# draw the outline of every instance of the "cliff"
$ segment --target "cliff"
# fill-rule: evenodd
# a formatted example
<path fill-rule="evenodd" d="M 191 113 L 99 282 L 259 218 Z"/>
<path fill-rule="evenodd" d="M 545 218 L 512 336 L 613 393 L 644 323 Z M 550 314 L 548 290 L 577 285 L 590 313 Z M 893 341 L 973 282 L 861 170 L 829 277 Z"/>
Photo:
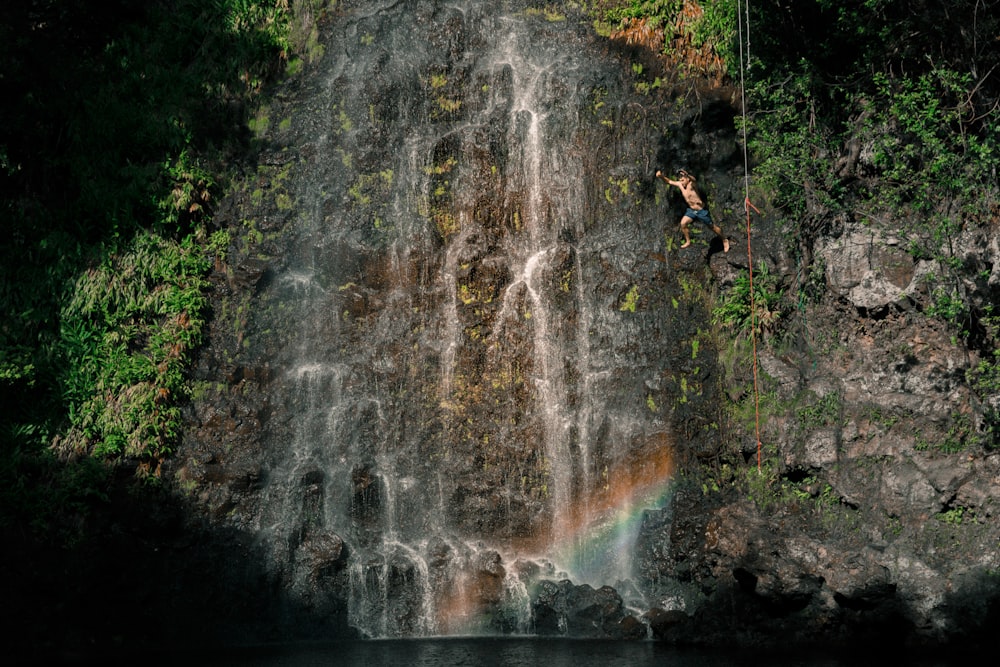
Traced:
<path fill-rule="evenodd" d="M 212 315 L 191 373 L 192 391 L 177 452 L 163 464 L 161 487 L 112 503 L 83 559 L 66 571 L 62 615 L 91 607 L 116 611 L 75 625 L 71 640 L 100 646 L 501 632 L 659 640 L 683 644 L 776 646 L 824 644 L 846 647 L 870 639 L 894 646 L 974 646 L 986 641 L 997 622 L 1000 456 L 995 450 L 991 306 L 1000 280 L 995 207 L 973 216 L 945 215 L 946 226 L 929 228 L 927 214 L 902 207 L 832 206 L 819 180 L 804 184 L 801 210 L 788 205 L 763 154 L 744 164 L 738 87 L 699 51 L 686 64 L 707 69 L 703 78 L 648 49 L 670 39 L 598 36 L 575 7 L 539 9 L 526 2 L 448 4 L 424 0 L 410 3 L 340 3 L 315 25 L 315 57 L 256 113 L 259 148 L 212 222 L 230 235 L 209 276 Z M 698 175 L 731 249 L 695 223 L 693 247 L 682 250 L 676 225 L 686 206 L 653 174 L 682 168 Z M 865 125 L 838 165 L 857 191 L 880 192 L 876 139 Z M 946 240 L 946 252 L 915 252 L 915 229 Z M 750 168 L 756 206 L 747 243 L 744 168 Z M 18 592 L 22 600 L 50 561 L 42 555 Z M 947 295 L 961 296 L 969 320 L 946 313 Z M 751 260 L 756 311 L 749 320 Z"/>
<path fill-rule="evenodd" d="M 531 183 L 505 181 L 503 133 L 531 140 L 531 125 L 499 131 L 489 100 L 470 104 L 493 115 L 480 137 L 432 140 L 417 157 L 430 198 L 420 215 L 436 224 L 435 238 L 402 249 L 366 238 L 366 220 L 389 222 L 384 200 L 357 217 L 361 197 L 392 192 L 383 169 L 400 163 L 391 153 L 353 155 L 358 191 L 343 195 L 360 227 L 333 247 L 307 237 L 316 248 L 337 321 L 305 336 L 335 339 L 348 367 L 318 381 L 346 394 L 359 383 L 396 387 L 395 398 L 350 402 L 352 439 L 349 495 L 329 496 L 329 471 L 302 469 L 303 510 L 329 514 L 331 501 L 351 508 L 353 540 L 340 531 L 295 529 L 277 576 L 294 578 L 313 604 L 340 606 L 319 591 L 352 587 L 346 553 L 383 542 L 387 512 L 425 508 L 394 519 L 393 540 L 424 531 L 452 536 L 426 549 L 431 574 L 421 575 L 411 555 L 379 555 L 365 576 L 411 579 L 410 585 L 378 589 L 395 601 L 403 626 L 377 626 L 390 634 L 463 627 L 453 620 L 418 621 L 423 575 L 442 597 L 494 609 L 503 602 L 503 580 L 531 565 L 504 559 L 569 532 L 577 521 L 607 522 L 614 491 L 628 488 L 629 511 L 642 513 L 634 547 L 638 581 L 654 636 L 677 642 L 845 642 L 864 637 L 935 643 L 982 636 L 996 620 L 994 506 L 998 465 L 982 395 L 969 384 L 983 354 L 931 309 L 938 259 L 914 257 L 906 243 L 909 218 L 879 220 L 815 209 L 809 219 L 831 218 L 821 231 L 792 237 L 796 223 L 767 201 L 752 219 L 751 241 L 764 322 L 757 344 L 757 392 L 748 332 L 725 328 L 712 313 L 734 303 L 749 266 L 742 203 L 743 164 L 736 127 L 737 90 L 721 81 L 694 85 L 671 78 L 671 64 L 650 57 L 643 42 L 619 38 L 593 47 L 608 64 L 579 103 L 598 129 L 577 128 L 572 152 L 555 155 L 557 173 L 532 204 Z M 253 407 L 253 396 L 278 381 L 281 353 L 251 346 L 257 360 L 220 363 L 220 348 L 210 347 L 203 372 L 207 382 L 225 368 L 231 384 L 196 410 L 177 478 L 197 488 L 196 505 L 214 517 L 252 515 L 270 446 L 258 435 L 294 409 L 291 403 Z M 679 251 L 673 224 L 683 210 L 657 186 L 652 171 L 682 166 L 711 185 L 713 208 L 733 243 L 727 255 L 705 235 L 692 251 Z M 624 590 L 598 623 L 571 621 L 594 604 L 580 580 L 532 599 L 528 627 L 621 637 L 630 599 Z M 994 223 L 957 228 L 950 244 L 971 303 L 993 303 L 997 281 Z M 456 80 L 473 79 L 482 90 L 520 84 L 518 72 L 483 81 L 462 58 L 425 65 L 424 84 L 433 93 L 425 119 L 471 117 L 444 104 Z M 272 257 L 264 271 L 231 262 L 228 299 L 264 299 L 290 261 L 286 250 L 265 244 Z M 467 16 L 427 6 L 414 14 L 431 43 L 453 51 L 477 42 Z M 280 148 L 264 155 L 258 183 L 276 183 L 275 173 L 326 170 L 317 147 L 276 136 Z M 546 207 L 538 275 L 505 242 L 531 223 L 529 206 Z M 375 118 L 423 117 L 398 107 L 399 88 L 375 94 Z M 486 566 L 449 539 L 458 534 L 497 544 Z M 669 499 L 645 505 L 633 489 L 637 480 L 670 488 Z M 251 215 L 277 229 L 295 218 L 289 211 L 263 212 L 254 201 Z M 535 14 L 535 26 L 566 38 L 565 16 Z M 483 631 L 524 629 L 525 620 L 507 609 Z M 569 455 L 545 446 L 560 437 L 550 420 L 570 422 Z M 304 89 L 281 101 L 295 126 Z M 562 455 L 577 481 L 560 483 L 552 470 Z M 286 443 L 303 437 L 301 423 L 281 423 Z M 456 181 L 486 177 L 473 193 L 456 193 Z M 286 401 L 304 400 L 309 390 L 301 375 Z M 407 494 L 407 486 L 442 497 L 428 504 Z M 417 455 L 379 450 L 412 440 Z M 539 334 L 562 347 L 555 358 L 542 351 Z M 583 375 L 599 372 L 612 380 L 584 387 Z M 603 474 L 601 491 L 578 490 Z M 329 203 L 320 216 L 334 221 L 338 204 Z M 340 91 L 331 108 L 351 111 Z M 758 470 L 755 427 L 759 421 L 762 448 Z M 393 133 L 375 123 L 370 140 Z M 421 143 L 401 136 L 384 147 Z M 251 216 L 236 199 L 233 217 Z M 326 422 L 307 438 L 323 440 Z M 474 583 L 459 587 L 457 570 Z"/>

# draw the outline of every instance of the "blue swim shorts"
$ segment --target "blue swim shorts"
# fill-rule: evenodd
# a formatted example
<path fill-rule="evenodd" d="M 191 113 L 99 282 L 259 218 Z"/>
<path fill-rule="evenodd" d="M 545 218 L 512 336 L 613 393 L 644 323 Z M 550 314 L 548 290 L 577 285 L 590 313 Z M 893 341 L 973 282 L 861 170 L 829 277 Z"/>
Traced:
<path fill-rule="evenodd" d="M 689 208 L 685 211 L 685 216 L 701 222 L 711 228 L 714 224 L 710 214 L 707 208 L 696 210 Z"/>

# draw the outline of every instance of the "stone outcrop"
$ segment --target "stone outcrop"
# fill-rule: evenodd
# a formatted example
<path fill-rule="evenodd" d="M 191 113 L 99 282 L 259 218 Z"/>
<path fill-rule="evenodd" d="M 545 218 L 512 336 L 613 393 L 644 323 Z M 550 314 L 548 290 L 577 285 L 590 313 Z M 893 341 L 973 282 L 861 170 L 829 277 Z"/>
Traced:
<path fill-rule="evenodd" d="M 765 346 L 758 355 L 764 391 L 771 392 L 763 419 L 764 471 L 758 476 L 749 450 L 750 469 L 741 474 L 704 464 L 703 487 L 676 495 L 667 556 L 654 572 L 666 605 L 648 617 L 657 638 L 682 643 L 693 638 L 768 646 L 789 641 L 824 643 L 875 639 L 922 645 L 959 642 L 965 647 L 984 646 L 997 619 L 1000 563 L 995 547 L 1000 538 L 995 497 L 1000 490 L 1000 456 L 994 451 L 983 418 L 986 409 L 966 378 L 979 359 L 946 323 L 921 312 L 930 299 L 922 277 L 938 268 L 911 259 L 889 233 L 849 226 L 834 238 L 817 238 L 813 253 L 825 266 L 825 292 L 790 317 L 785 326 L 795 332 L 793 344 Z M 989 247 L 964 234 L 956 246 L 983 250 L 970 265 L 996 265 Z M 966 283 L 970 301 L 991 299 L 988 281 Z M 720 480 L 740 489 L 741 493 L 708 488 Z M 784 283 L 792 287 L 797 275 L 787 272 Z"/>
<path fill-rule="evenodd" d="M 532 605 L 533 628 L 536 633 L 543 636 L 557 635 L 584 638 L 596 638 L 626 640 L 645 639 L 648 633 L 646 625 L 624 609 L 622 598 L 613 588 L 606 586 L 596 590 L 586 584 L 578 586 L 567 580 L 559 582 L 545 581 L 540 584 Z"/>

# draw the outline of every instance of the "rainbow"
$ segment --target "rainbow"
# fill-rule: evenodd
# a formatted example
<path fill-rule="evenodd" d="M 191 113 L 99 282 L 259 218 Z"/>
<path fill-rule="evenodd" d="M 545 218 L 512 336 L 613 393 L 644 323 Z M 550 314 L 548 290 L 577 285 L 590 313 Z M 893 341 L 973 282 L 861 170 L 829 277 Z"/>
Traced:
<path fill-rule="evenodd" d="M 674 471 L 673 445 L 667 434 L 661 433 L 650 438 L 610 470 L 604 478 L 570 509 L 568 515 L 556 523 L 557 530 L 549 551 L 575 582 L 595 585 L 617 585 L 621 580 L 630 578 L 631 553 L 645 514 L 648 510 L 664 506 L 672 489 L 671 483 Z"/>
<path fill-rule="evenodd" d="M 436 635 L 470 634 L 483 630 L 485 608 L 502 600 L 512 579 L 521 586 L 526 614 L 528 605 L 527 589 L 514 572 L 519 561 L 550 562 L 556 567 L 555 576 L 598 587 L 604 585 L 619 587 L 631 577 L 631 554 L 645 514 L 648 510 L 665 507 L 671 493 L 674 470 L 673 443 L 667 434 L 657 434 L 644 442 L 612 467 L 569 507 L 561 509 L 544 535 L 522 538 L 500 550 L 507 579 L 476 573 L 474 564 L 458 571 L 447 590 L 437 594 L 434 607 Z"/>

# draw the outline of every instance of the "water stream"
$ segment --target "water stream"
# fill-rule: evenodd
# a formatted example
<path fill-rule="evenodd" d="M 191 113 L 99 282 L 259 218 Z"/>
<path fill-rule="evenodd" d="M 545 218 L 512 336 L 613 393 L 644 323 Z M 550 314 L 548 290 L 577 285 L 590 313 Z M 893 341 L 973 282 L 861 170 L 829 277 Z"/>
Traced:
<path fill-rule="evenodd" d="M 346 594 L 350 623 L 367 637 L 532 632 L 532 587 L 542 578 L 613 587 L 642 604 L 649 591 L 633 573 L 635 541 L 645 510 L 663 508 L 669 495 L 673 436 L 665 410 L 654 404 L 669 370 L 663 350 L 672 315 L 666 309 L 622 307 L 625 294 L 667 270 L 648 257 L 662 242 L 661 228 L 648 222 L 657 200 L 634 191 L 651 149 L 640 138 L 650 131 L 622 64 L 604 54 L 582 16 L 532 9 L 532 3 L 475 0 L 343 3 L 306 108 L 298 109 L 284 140 L 304 157 L 293 183 L 298 222 L 286 265 L 268 287 L 269 326 L 283 337 L 273 365 L 283 370 L 273 384 L 268 442 L 269 470 L 259 531 L 278 570 L 307 603 Z"/>

